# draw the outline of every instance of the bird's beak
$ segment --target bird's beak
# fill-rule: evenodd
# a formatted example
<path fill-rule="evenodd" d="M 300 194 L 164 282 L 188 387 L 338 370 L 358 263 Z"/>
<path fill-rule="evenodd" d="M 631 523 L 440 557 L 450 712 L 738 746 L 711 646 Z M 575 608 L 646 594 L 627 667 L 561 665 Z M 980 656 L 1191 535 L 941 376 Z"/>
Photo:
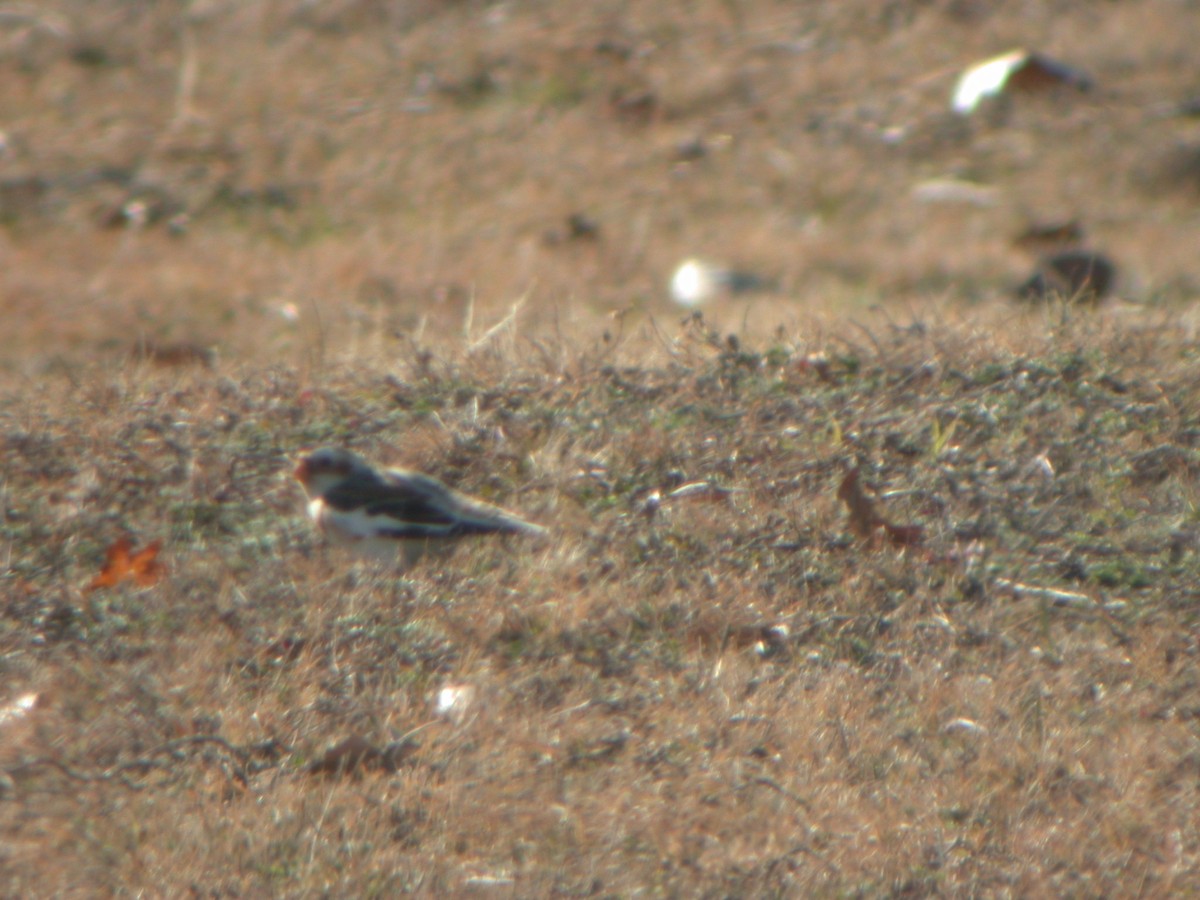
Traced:
<path fill-rule="evenodd" d="M 307 480 L 309 472 L 308 462 L 307 458 L 301 458 L 294 469 L 292 474 L 295 478 L 303 483 Z"/>

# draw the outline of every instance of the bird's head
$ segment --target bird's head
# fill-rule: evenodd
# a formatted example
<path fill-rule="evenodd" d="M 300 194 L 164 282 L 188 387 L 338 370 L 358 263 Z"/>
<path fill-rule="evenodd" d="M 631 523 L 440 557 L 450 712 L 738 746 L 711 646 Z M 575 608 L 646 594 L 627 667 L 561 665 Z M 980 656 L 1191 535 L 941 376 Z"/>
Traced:
<path fill-rule="evenodd" d="M 373 476 L 373 470 L 363 459 L 350 451 L 341 448 L 327 447 L 302 454 L 293 472 L 294 477 L 299 480 L 310 498 L 320 497 L 333 487 L 353 475 Z"/>

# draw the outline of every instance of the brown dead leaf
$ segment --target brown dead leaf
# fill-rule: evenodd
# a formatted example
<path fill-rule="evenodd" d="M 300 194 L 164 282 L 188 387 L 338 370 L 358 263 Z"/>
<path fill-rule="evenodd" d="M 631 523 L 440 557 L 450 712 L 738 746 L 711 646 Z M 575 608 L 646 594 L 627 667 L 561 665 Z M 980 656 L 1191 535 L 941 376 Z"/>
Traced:
<path fill-rule="evenodd" d="M 161 546 L 161 541 L 155 541 L 134 553 L 132 540 L 127 536 L 119 539 L 108 548 L 105 563 L 101 571 L 88 586 L 87 591 L 91 592 L 106 587 L 112 587 L 127 579 L 131 579 L 140 587 L 148 587 L 157 583 L 165 573 L 165 566 L 157 559 Z"/>
<path fill-rule="evenodd" d="M 311 774 L 325 774 L 342 775 L 362 769 L 375 769 L 390 773 L 398 770 L 401 763 L 420 746 L 411 736 L 394 741 L 381 748 L 373 744 L 357 733 L 350 736 L 337 743 L 306 767 L 305 771 Z"/>
<path fill-rule="evenodd" d="M 848 508 L 851 530 L 859 537 L 865 539 L 875 539 L 881 531 L 888 541 L 895 546 L 913 546 L 919 544 L 923 536 L 923 527 L 919 525 L 896 525 L 886 520 L 877 510 L 874 502 L 864 491 L 859 481 L 859 468 L 856 466 L 847 473 L 838 488 L 837 496 Z"/>
<path fill-rule="evenodd" d="M 359 734 L 353 734 L 330 747 L 325 753 L 308 765 L 306 770 L 310 773 L 335 774 L 343 774 L 351 772 L 362 766 L 378 761 L 383 753 Z"/>

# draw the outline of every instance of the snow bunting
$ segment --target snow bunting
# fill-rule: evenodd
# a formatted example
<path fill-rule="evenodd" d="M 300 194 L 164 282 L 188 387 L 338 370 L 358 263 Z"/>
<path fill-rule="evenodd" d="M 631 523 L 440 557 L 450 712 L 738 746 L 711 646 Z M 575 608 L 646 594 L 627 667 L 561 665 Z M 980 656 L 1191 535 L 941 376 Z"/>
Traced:
<path fill-rule="evenodd" d="M 471 535 L 494 533 L 546 534 L 546 529 L 484 502 L 463 495 L 430 476 L 402 469 L 378 471 L 362 458 L 346 449 L 327 447 L 303 455 L 293 474 L 302 484 L 309 499 L 308 511 L 319 529 L 334 543 L 351 546 L 360 553 L 379 559 L 393 559 L 402 551 L 407 565 L 416 561 L 424 550 Z"/>

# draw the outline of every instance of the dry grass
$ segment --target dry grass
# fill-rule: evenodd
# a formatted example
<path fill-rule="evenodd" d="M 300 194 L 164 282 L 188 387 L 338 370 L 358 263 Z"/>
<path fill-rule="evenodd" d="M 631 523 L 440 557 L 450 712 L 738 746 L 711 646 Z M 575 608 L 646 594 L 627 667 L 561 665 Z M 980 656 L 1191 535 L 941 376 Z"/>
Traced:
<path fill-rule="evenodd" d="M 488 353 L 463 362 L 431 357 L 400 375 L 163 375 L 144 367 L 68 396 L 28 395 L 7 407 L 5 681 L 41 697 L 41 707 L 4 731 L 6 890 L 45 893 L 152 886 L 170 893 L 458 893 L 475 877 L 501 878 L 514 892 L 931 893 L 1171 893 L 1195 889 L 1195 449 L 1196 363 L 1193 350 L 1162 329 L 1110 333 L 1088 320 L 1068 323 L 1020 355 L 942 329 L 894 331 L 862 354 L 831 348 L 827 369 L 783 345 L 751 352 L 688 323 L 662 367 L 579 363 L 564 371 Z M 403 458 L 557 526 L 553 545 L 485 542 L 401 578 L 333 556 L 310 535 L 283 460 L 302 445 L 341 439 L 383 455 L 401 434 L 414 435 Z M 925 543 L 898 551 L 850 537 L 834 494 L 845 464 L 862 462 L 893 518 L 925 524 Z M 169 575 L 158 586 L 84 592 L 109 540 L 122 533 L 165 538 Z M 306 772 L 327 748 L 355 734 L 376 748 L 411 739 L 389 759 L 348 774 Z M 436 718 L 430 700 L 445 685 L 470 685 L 477 697 L 460 722 Z M 708 479 L 730 493 L 670 499 L 671 488 Z M 1013 596 L 1011 581 L 1066 593 Z"/>
<path fill-rule="evenodd" d="M 0 674 L 0 890 L 8 895 L 387 896 L 398 894 L 758 896 L 1181 896 L 1200 893 L 1197 712 L 1200 358 L 1194 347 L 1195 122 L 1169 112 L 1195 82 L 1196 17 L 1182 4 L 802 4 L 590 4 L 194 3 L 185 11 L 64 0 L 36 26 L 0 20 L 2 309 Z M 483 541 L 402 575 L 342 558 L 312 534 L 287 462 L 301 448 L 330 442 L 422 469 L 555 528 L 554 541 Z M 1077 217 L 1123 268 L 1122 297 L 1101 309 L 1019 308 L 1006 296 L 1030 263 L 1010 241 L 1030 221 Z M 1027 42 L 1094 71 L 1096 94 L 1027 98 L 1002 121 L 954 122 L 944 110 L 953 75 L 968 61 Z M 771 293 L 728 299 L 683 322 L 663 295 L 672 266 L 692 252 L 745 266 L 774 279 Z M 892 521 L 924 526 L 919 546 L 856 537 L 836 489 L 853 464 Z M 114 539 L 162 540 L 166 575 L 154 585 L 87 590 Z M 994 189 L 992 207 L 921 205 L 910 192 L 921 181 L 950 176 Z M 448 685 L 474 692 L 460 715 L 438 716 L 434 699 Z M 597 222 L 598 239 L 571 234 L 573 212 Z M 707 155 L 686 159 L 679 144 L 699 139 Z M 351 738 L 365 755 L 326 753 Z"/>

